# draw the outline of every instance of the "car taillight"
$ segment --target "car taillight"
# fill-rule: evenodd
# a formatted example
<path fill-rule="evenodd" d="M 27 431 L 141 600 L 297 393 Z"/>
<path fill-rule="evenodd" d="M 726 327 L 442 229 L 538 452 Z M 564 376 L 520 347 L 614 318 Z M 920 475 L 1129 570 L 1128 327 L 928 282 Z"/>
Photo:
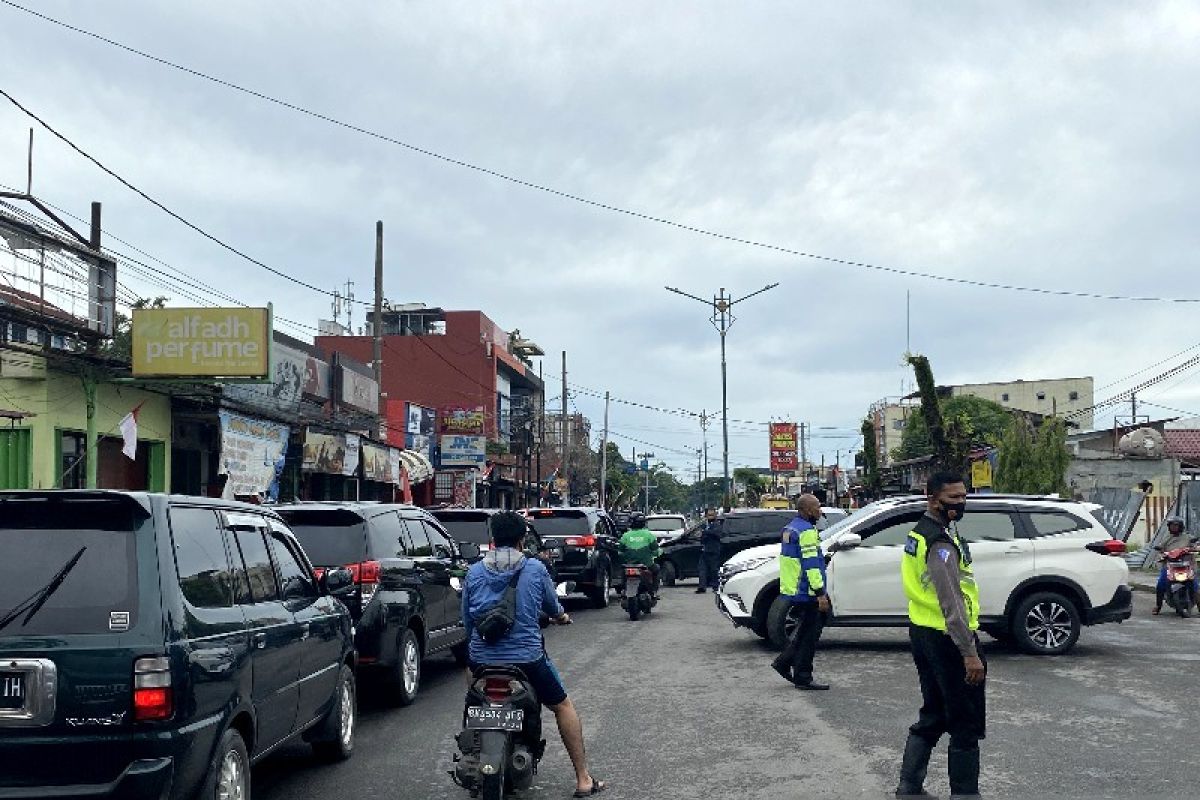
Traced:
<path fill-rule="evenodd" d="M 326 567 L 315 567 L 313 568 L 315 579 L 319 580 L 322 578 L 326 570 Z"/>
<path fill-rule="evenodd" d="M 576 536 L 566 537 L 565 544 L 568 546 L 588 548 L 594 547 L 595 543 L 595 537 L 592 535 L 588 535 L 584 536 Z"/>
<path fill-rule="evenodd" d="M 474 683 L 474 688 L 485 696 L 491 703 L 501 703 L 521 688 L 517 681 L 501 677 L 487 677 Z"/>
<path fill-rule="evenodd" d="M 633 576 L 638 577 L 641 573 L 641 569 L 638 567 L 626 567 L 625 572 L 626 576 Z"/>
<path fill-rule="evenodd" d="M 365 561 L 347 565 L 355 584 L 359 584 L 362 600 L 362 605 L 365 606 L 369 604 L 377 591 L 381 576 L 381 564 L 377 561 Z"/>
<path fill-rule="evenodd" d="M 1116 539 L 1109 539 L 1098 542 L 1087 543 L 1086 548 L 1091 551 L 1102 555 L 1119 556 L 1123 555 L 1128 551 L 1124 542 Z"/>
<path fill-rule="evenodd" d="M 173 715 L 173 692 L 169 661 L 164 657 L 139 658 L 134 664 L 134 681 L 133 708 L 135 721 L 165 720 Z"/>

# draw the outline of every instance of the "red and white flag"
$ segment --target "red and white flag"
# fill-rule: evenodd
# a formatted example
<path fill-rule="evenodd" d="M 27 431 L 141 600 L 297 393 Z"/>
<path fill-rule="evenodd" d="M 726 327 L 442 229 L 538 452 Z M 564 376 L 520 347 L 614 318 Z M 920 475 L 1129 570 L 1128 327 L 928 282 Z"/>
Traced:
<path fill-rule="evenodd" d="M 119 426 L 123 441 L 122 453 L 131 460 L 136 460 L 138 431 L 137 426 L 137 416 L 142 405 L 140 402 L 135 408 L 120 421 Z"/>

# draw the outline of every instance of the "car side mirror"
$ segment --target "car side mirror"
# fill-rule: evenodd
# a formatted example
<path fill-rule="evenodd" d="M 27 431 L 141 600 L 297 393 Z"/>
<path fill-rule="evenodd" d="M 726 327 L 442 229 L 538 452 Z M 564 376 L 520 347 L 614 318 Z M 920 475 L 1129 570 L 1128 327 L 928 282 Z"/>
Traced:
<path fill-rule="evenodd" d="M 831 553 L 854 549 L 862 545 L 861 535 L 854 533 L 847 533 L 842 536 L 836 541 L 832 543 L 828 549 Z"/>
<path fill-rule="evenodd" d="M 478 545 L 470 542 L 461 542 L 458 549 L 460 558 L 471 563 L 477 560 L 481 557 L 481 551 Z"/>
<path fill-rule="evenodd" d="M 342 567 L 326 570 L 323 574 L 321 580 L 324 590 L 332 596 L 342 598 L 349 596 L 354 591 L 354 578 L 350 570 Z"/>

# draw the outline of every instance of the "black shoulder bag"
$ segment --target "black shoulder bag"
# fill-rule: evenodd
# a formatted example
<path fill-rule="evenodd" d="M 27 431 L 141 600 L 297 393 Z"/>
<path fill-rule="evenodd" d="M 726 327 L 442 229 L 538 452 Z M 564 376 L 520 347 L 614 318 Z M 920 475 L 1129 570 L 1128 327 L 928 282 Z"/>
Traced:
<path fill-rule="evenodd" d="M 516 591 L 521 574 L 528 559 L 526 559 L 512 577 L 499 600 L 480 617 L 475 626 L 483 640 L 489 644 L 496 644 L 509 634 L 516 620 Z"/>

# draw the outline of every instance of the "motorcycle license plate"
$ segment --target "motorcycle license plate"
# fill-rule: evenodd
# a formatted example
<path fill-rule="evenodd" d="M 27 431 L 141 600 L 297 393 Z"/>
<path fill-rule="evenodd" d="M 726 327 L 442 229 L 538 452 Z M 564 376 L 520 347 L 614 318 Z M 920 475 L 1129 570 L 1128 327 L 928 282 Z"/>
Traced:
<path fill-rule="evenodd" d="M 467 708 L 467 730 L 498 730 L 514 732 L 519 732 L 523 729 L 524 713 L 523 709 L 496 708 L 473 706 Z"/>

